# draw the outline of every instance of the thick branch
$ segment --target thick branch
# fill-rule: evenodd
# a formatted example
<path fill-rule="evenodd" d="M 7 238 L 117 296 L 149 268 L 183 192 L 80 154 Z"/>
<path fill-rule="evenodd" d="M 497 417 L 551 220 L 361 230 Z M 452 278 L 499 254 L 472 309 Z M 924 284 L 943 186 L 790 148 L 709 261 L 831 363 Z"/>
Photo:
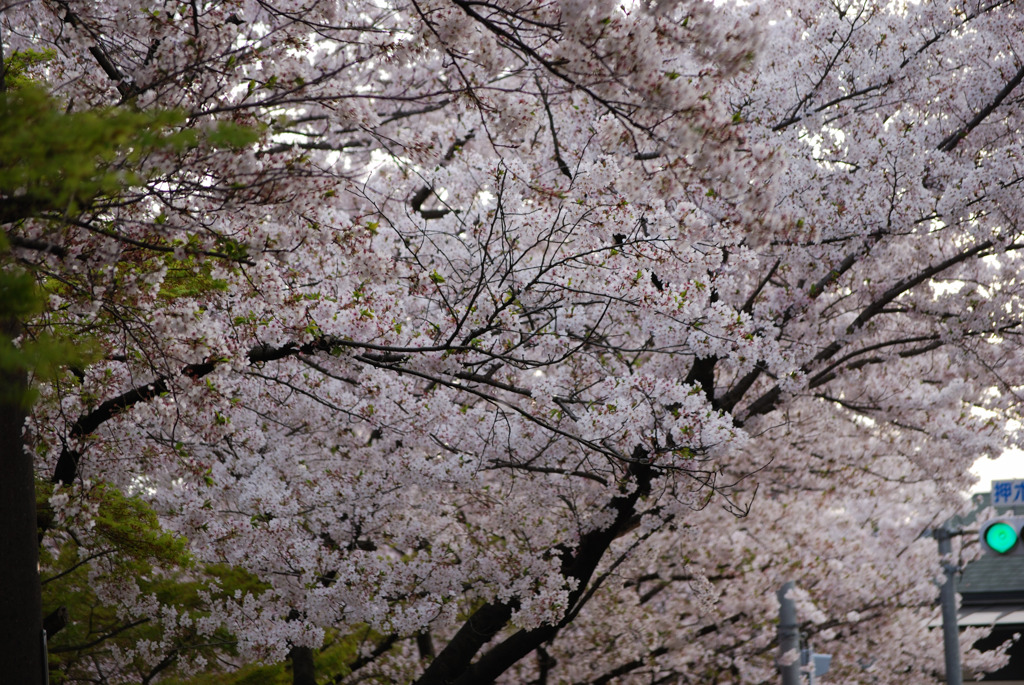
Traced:
<path fill-rule="evenodd" d="M 562 155 L 557 135 L 557 128 L 555 122 L 546 93 L 541 84 L 538 76 L 535 79 L 541 99 L 543 105 L 546 111 L 550 128 L 554 150 L 554 158 L 558 165 L 560 172 L 572 182 L 573 176 Z"/>
<path fill-rule="evenodd" d="M 470 667 L 470 662 L 482 646 L 491 640 L 510 620 L 514 606 L 510 603 L 489 603 L 476 610 L 416 682 L 416 685 L 442 685 L 464 682 L 460 676 L 464 675 Z M 489 682 L 485 680 L 470 680 L 475 683 Z"/>
<path fill-rule="evenodd" d="M 368 655 L 359 657 L 352 662 L 348 664 L 345 672 L 332 678 L 327 685 L 340 685 L 349 675 L 362 668 L 390 650 L 398 640 L 398 636 L 390 635 L 375 647 Z"/>
<path fill-rule="evenodd" d="M 749 372 L 735 383 L 718 401 L 717 408 L 723 411 L 731 412 L 759 378 L 766 368 L 763 363 L 759 363 Z M 808 295 L 811 300 L 817 299 L 829 286 L 833 284 L 855 264 L 862 253 L 856 252 L 850 254 L 837 265 L 810 287 Z M 750 312 L 757 294 L 765 285 L 781 263 L 777 261 L 744 306 L 744 311 Z M 780 330 L 793 317 L 793 307 L 789 307 L 783 314 L 779 326 Z M 873 240 L 868 243 L 867 250 L 880 239 L 881 235 L 877 233 L 869 237 Z"/>
<path fill-rule="evenodd" d="M 631 116 L 620 107 L 616 107 L 613 102 L 597 93 L 593 88 L 574 78 L 561 68 L 561 63 L 546 58 L 516 35 L 476 11 L 472 6 L 479 3 L 469 2 L 465 0 L 453 0 L 454 4 L 459 7 L 469 16 L 504 42 L 519 49 L 522 53 L 542 66 L 548 73 L 584 93 L 616 117 L 627 122 L 641 130 L 646 130 L 642 125 L 634 121 Z"/>
<path fill-rule="evenodd" d="M 19 197 L 4 197 L 0 205 L 0 225 L 9 224 L 35 217 L 53 209 L 50 205 L 33 196 L 21 196 Z"/>
<path fill-rule="evenodd" d="M 107 421 L 136 404 L 168 392 L 167 377 L 161 377 L 154 382 L 135 388 L 105 402 L 91 412 L 81 416 L 72 426 L 69 432 L 71 438 L 81 438 L 91 434 Z M 80 453 L 65 444 L 58 459 L 51 481 L 67 486 L 72 484 L 77 475 Z"/>
<path fill-rule="evenodd" d="M 852 323 L 845 330 L 846 336 L 851 336 L 862 328 L 873 318 L 884 311 L 886 306 L 899 296 L 943 271 L 980 254 L 991 248 L 994 243 L 986 241 L 898 282 L 865 307 Z M 781 396 L 781 387 L 776 385 L 755 400 L 747 409 L 747 418 L 768 413 L 774 409 Z M 802 370 L 806 373 L 810 372 L 812 363 L 826 361 L 835 355 L 846 344 L 837 338 L 817 353 L 811 363 L 803 365 Z M 819 384 L 826 382 L 822 379 Z"/>
<path fill-rule="evenodd" d="M 646 662 L 645 660 L 635 659 L 619 666 L 613 669 L 601 676 L 587 683 L 578 683 L 575 685 L 607 685 L 608 683 L 617 682 L 617 679 L 636 669 L 642 667 Z M 649 657 L 652 658 L 668 653 L 668 649 L 662 646 L 651 651 Z"/>
<path fill-rule="evenodd" d="M 491 649 L 474 663 L 470 663 L 478 650 L 495 636 L 507 624 L 514 606 L 510 603 L 486 604 L 473 615 L 417 681 L 415 685 L 472 685 L 491 682 L 524 657 L 557 635 L 564 622 L 528 630 L 520 630 Z M 636 483 L 636 487 L 631 493 L 614 497 L 605 509 L 616 513 L 615 520 L 608 528 L 591 532 L 584 536 L 572 556 L 567 555 L 563 562 L 562 570 L 564 577 L 576 579 L 576 587 L 569 595 L 569 606 L 573 606 L 586 590 L 590 579 L 610 545 L 629 524 L 635 512 L 637 502 L 648 494 L 654 473 L 650 466 L 632 462 L 629 471 Z"/>
<path fill-rule="evenodd" d="M 887 87 L 894 83 L 894 78 L 891 74 L 886 80 L 839 96 L 810 110 L 800 113 L 800 102 L 791 109 L 792 115 L 774 125 L 771 130 L 778 132 L 804 119 L 812 113 L 820 113 L 831 107 Z M 969 22 L 988 12 L 992 11 L 1006 4 L 1012 4 L 1013 0 L 1004 0 L 984 7 L 980 7 L 977 11 L 965 14 L 961 22 L 940 32 L 936 32 L 934 36 L 924 42 L 919 48 L 904 59 L 897 71 L 901 71 L 907 67 L 913 59 L 923 54 L 926 50 L 953 31 L 960 30 Z"/>
<path fill-rule="evenodd" d="M 34 250 L 38 252 L 53 254 L 59 257 L 67 257 L 67 251 L 64 247 L 37 239 L 25 238 L 19 236 L 8 234 L 7 239 L 10 245 L 18 248 Z M 3 210 L 0 210 L 0 223 L 4 223 L 2 218 Z"/>
<path fill-rule="evenodd" d="M 66 606 L 61 606 L 49 614 L 43 619 L 43 628 L 45 631 L 48 639 L 50 639 L 66 626 L 69 620 L 69 613 Z"/>
<path fill-rule="evenodd" d="M 425 184 L 409 200 L 410 207 L 423 218 L 428 220 L 440 218 L 453 211 L 447 208 L 433 209 L 424 209 L 422 206 L 425 202 L 434 192 L 434 187 Z M 455 154 L 475 136 L 475 131 L 469 131 L 465 137 L 454 141 L 440 162 L 440 166 L 444 167 L 454 159 Z"/>
<path fill-rule="evenodd" d="M 813 389 L 835 378 L 837 374 L 835 370 L 840 366 L 849 362 L 847 369 L 855 369 L 871 364 L 884 362 L 886 358 L 882 357 L 854 360 L 854 358 L 872 351 L 898 345 L 904 345 L 922 342 L 927 344 L 897 353 L 900 358 L 909 358 L 941 347 L 942 343 L 938 335 L 929 335 L 884 342 L 867 346 L 849 353 L 833 363 L 810 379 L 808 387 Z"/>
<path fill-rule="evenodd" d="M 719 408 L 715 402 L 715 367 L 718 360 L 717 356 L 712 355 L 708 357 L 699 357 L 695 358 L 690 370 L 684 381 L 687 384 L 699 383 L 709 403 L 715 408 Z"/>
<path fill-rule="evenodd" d="M 85 31 L 92 39 L 97 41 L 95 45 L 89 47 L 88 51 L 92 55 L 106 75 L 112 80 L 124 100 L 137 95 L 139 91 L 136 85 L 128 80 L 118 67 L 114 63 L 100 44 L 98 38 L 90 28 L 84 25 L 80 19 L 70 8 L 67 2 L 58 3 L 65 11 L 64 21 L 74 28 Z"/>
<path fill-rule="evenodd" d="M 62 647 L 53 647 L 49 648 L 49 653 L 54 654 L 85 650 L 100 644 L 106 640 L 130 629 L 149 622 L 150 618 L 143 618 L 123 625 L 88 642 L 80 644 Z"/>
<path fill-rule="evenodd" d="M 987 106 L 982 109 L 968 122 L 961 128 L 942 141 L 937 147 L 941 151 L 950 153 L 959 143 L 965 137 L 985 120 L 1024 79 L 1024 66 L 1021 67 L 1014 76 Z"/>
<path fill-rule="evenodd" d="M 103 424 L 139 403 L 168 392 L 168 376 L 160 376 L 154 381 L 132 389 L 102 403 L 99 407 L 79 417 L 70 429 L 69 436 L 74 439 L 80 439 L 93 433 Z M 256 364 L 268 362 L 303 353 L 309 354 L 321 349 L 330 349 L 331 341 L 324 339 L 305 345 L 290 344 L 275 348 L 267 345 L 255 346 L 247 355 L 250 363 Z M 77 476 L 80 452 L 66 445 L 60 455 L 51 480 L 66 486 L 71 484 Z M 196 380 L 210 374 L 222 360 L 213 359 L 206 362 L 184 366 L 180 373 Z"/>
<path fill-rule="evenodd" d="M 174 649 L 168 654 L 145 675 L 141 681 L 141 685 L 149 685 L 156 676 L 171 666 L 177 661 L 179 653 L 179 649 Z"/>

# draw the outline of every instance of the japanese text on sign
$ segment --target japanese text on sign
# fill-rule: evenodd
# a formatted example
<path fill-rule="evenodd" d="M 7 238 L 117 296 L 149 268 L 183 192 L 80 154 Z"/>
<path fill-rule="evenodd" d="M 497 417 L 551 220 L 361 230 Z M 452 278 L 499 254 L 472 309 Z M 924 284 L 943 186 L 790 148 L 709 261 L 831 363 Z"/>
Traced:
<path fill-rule="evenodd" d="M 1008 480 L 1004 481 L 992 481 L 992 506 L 1024 505 L 1024 480 Z"/>

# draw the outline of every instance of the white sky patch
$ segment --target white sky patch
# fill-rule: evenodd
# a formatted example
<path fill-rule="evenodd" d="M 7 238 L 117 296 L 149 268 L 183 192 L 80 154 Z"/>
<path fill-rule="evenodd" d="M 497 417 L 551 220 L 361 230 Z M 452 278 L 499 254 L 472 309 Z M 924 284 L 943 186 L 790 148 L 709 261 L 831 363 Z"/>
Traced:
<path fill-rule="evenodd" d="M 991 491 L 991 484 L 993 480 L 1005 480 L 1024 479 L 1024 450 L 1014 448 L 1006 451 L 997 459 L 982 458 L 975 462 L 971 471 L 981 479 L 972 489 L 972 493 Z"/>

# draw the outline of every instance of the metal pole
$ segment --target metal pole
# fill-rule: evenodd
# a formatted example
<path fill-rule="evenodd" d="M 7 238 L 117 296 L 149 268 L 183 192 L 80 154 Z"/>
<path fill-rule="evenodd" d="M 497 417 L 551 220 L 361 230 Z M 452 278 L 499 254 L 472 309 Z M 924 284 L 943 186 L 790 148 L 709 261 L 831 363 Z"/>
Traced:
<path fill-rule="evenodd" d="M 960 657 L 959 632 L 956 604 L 955 574 L 957 570 L 949 558 L 952 553 L 951 539 L 952 535 L 950 531 L 944 528 L 937 528 L 933 533 L 938 542 L 939 551 L 942 561 L 945 578 L 940 594 L 942 613 L 946 676 L 947 685 L 962 685 L 962 671 Z"/>
<path fill-rule="evenodd" d="M 799 633 L 796 618 L 796 610 L 795 603 L 791 598 L 787 597 L 787 593 L 794 588 L 794 583 L 790 581 L 785 583 L 776 594 L 780 604 L 780 619 L 778 631 L 779 653 L 778 667 L 780 672 L 782 685 L 800 685 Z M 790 665 L 783 665 L 782 660 L 787 654 L 791 657 L 797 656 Z"/>

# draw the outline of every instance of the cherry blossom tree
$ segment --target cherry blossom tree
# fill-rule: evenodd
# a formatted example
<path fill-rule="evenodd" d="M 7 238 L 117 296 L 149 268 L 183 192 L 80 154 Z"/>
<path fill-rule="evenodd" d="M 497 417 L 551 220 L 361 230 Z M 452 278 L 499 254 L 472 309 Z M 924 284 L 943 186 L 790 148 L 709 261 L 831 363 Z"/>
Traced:
<path fill-rule="evenodd" d="M 848 682 L 935 682 L 942 640 L 928 632 L 940 563 L 924 532 L 963 508 L 970 463 L 1016 442 L 1021 367 L 1019 278 L 1021 17 L 1013 2 L 638 2 L 479 2 L 464 0 L 137 3 L 7 2 L 0 15 L 3 56 L 20 58 L 67 110 L 179 111 L 195 145 L 126 149 L 103 164 L 124 182 L 70 206 L 33 205 L 16 186 L 0 208 L 11 259 L 35 276 L 47 306 L 24 323 L 24 339 L 45 334 L 92 342 L 100 358 L 42 381 L 23 436 L 46 488 L 43 583 L 79 568 L 112 622 L 54 650 L 86 654 L 90 677 L 101 682 L 153 682 L 169 672 L 288 660 L 295 682 L 759 683 L 774 678 L 776 588 L 795 579 L 804 631 Z M 137 540 L 159 540 L 163 530 L 184 543 L 182 554 L 152 556 L 146 572 L 125 572 Z M 150 532 L 116 535 L 109 511 L 134 512 Z M 197 588 L 186 605 L 155 589 L 158 580 Z M 967 653 L 970 668 L 990 668 L 999 658 Z M 340 644 L 351 653 L 341 666 L 323 657 Z M 116 642 L 142 622 L 147 636 Z"/>

